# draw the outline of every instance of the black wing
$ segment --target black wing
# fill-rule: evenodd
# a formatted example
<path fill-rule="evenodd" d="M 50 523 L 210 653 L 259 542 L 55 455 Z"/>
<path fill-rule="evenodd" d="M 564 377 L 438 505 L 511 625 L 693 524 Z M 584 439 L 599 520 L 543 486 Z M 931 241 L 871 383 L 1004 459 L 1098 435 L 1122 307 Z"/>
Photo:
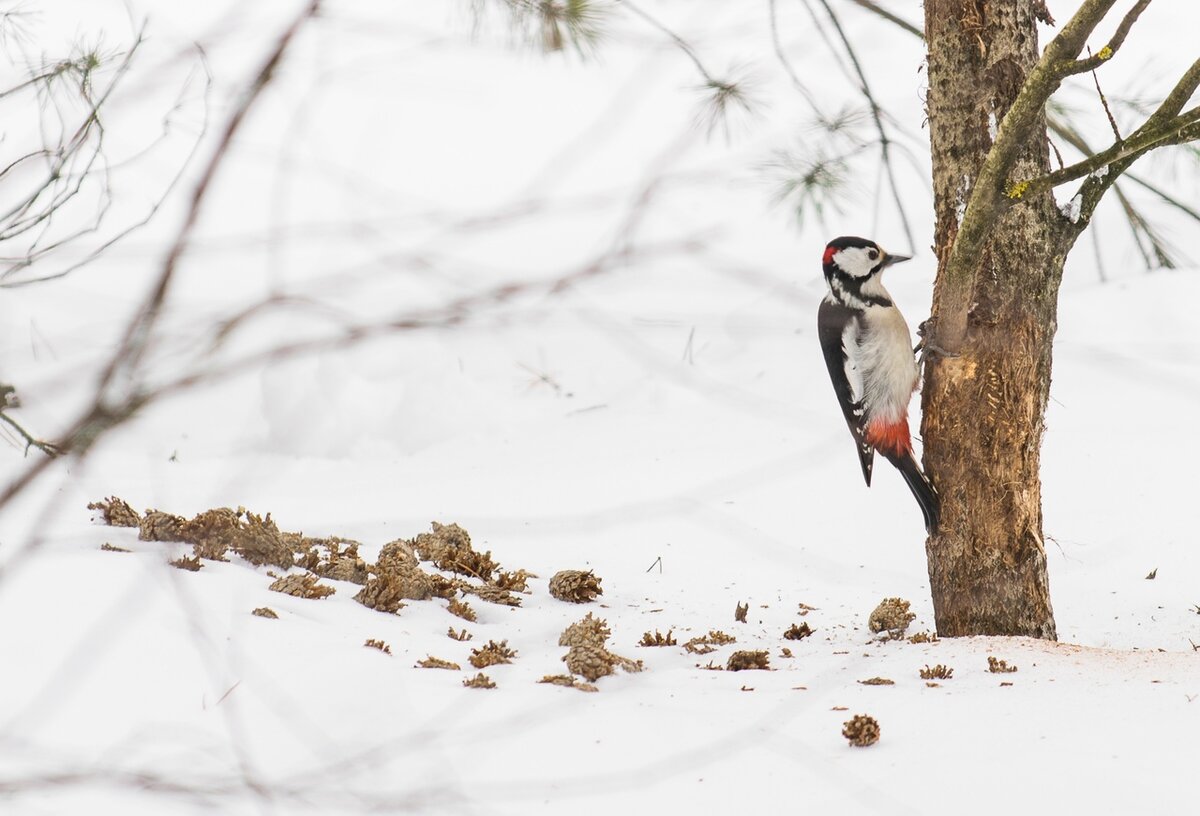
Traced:
<path fill-rule="evenodd" d="M 818 311 L 818 335 L 827 367 L 835 392 L 851 434 L 854 438 L 866 484 L 870 487 L 873 465 L 874 449 L 865 441 L 865 428 L 862 415 L 863 409 L 861 402 L 856 401 L 847 374 L 848 357 L 843 344 L 843 332 L 849 323 L 857 319 L 851 310 L 823 299 Z"/>

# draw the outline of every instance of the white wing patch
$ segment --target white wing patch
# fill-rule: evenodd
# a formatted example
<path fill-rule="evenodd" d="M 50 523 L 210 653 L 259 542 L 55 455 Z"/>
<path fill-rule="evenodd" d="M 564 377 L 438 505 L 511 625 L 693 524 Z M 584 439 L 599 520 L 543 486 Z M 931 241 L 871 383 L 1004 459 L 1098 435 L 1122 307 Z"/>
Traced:
<path fill-rule="evenodd" d="M 848 321 L 843 331 L 841 341 L 845 356 L 845 372 L 856 416 L 862 417 L 863 411 L 864 384 L 859 333 L 859 322 L 856 318 Z"/>

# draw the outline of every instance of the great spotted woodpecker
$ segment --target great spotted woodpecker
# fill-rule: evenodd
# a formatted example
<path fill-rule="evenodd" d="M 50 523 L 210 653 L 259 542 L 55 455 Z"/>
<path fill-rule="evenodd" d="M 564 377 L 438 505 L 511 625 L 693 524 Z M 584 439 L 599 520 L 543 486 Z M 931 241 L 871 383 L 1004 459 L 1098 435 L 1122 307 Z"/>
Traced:
<path fill-rule="evenodd" d="M 936 492 L 914 457 L 906 410 L 916 387 L 919 374 L 907 324 L 881 281 L 882 270 L 909 257 L 889 254 L 872 241 L 856 237 L 839 237 L 830 242 L 824 251 L 823 268 L 829 291 L 818 309 L 818 335 L 834 390 L 855 443 L 866 483 L 870 487 L 875 450 L 898 468 L 921 508 L 928 533 L 936 533 L 941 505 Z"/>

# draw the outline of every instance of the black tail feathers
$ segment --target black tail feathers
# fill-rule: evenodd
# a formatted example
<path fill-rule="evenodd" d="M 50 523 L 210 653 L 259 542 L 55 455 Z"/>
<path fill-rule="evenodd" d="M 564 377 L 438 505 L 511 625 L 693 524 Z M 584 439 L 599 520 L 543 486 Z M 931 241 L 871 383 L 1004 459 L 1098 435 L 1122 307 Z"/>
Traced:
<path fill-rule="evenodd" d="M 910 452 L 896 457 L 888 456 L 889 460 L 900 472 L 914 496 L 922 511 L 927 531 L 930 535 L 936 534 L 940 518 L 940 500 L 934 488 Z"/>

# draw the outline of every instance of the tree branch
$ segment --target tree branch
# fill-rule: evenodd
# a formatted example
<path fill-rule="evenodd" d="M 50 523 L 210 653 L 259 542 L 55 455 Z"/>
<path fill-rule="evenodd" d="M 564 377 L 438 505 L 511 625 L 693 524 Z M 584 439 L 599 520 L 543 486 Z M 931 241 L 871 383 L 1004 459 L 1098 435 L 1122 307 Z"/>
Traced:
<path fill-rule="evenodd" d="M 1011 185 L 1006 192 L 1009 198 L 1020 199 L 1037 195 L 1062 184 L 1096 172 L 1107 166 L 1130 160 L 1129 164 L 1152 149 L 1191 141 L 1197 138 L 1197 133 L 1191 126 L 1200 121 L 1200 108 L 1194 108 L 1185 113 L 1171 119 L 1159 127 L 1149 130 L 1146 124 L 1128 139 L 1115 143 L 1107 149 L 1069 166 L 1032 180 L 1017 182 Z"/>
<path fill-rule="evenodd" d="M 1085 0 L 1082 6 L 1045 48 L 1000 124 L 996 138 L 979 171 L 961 224 L 945 265 L 938 273 L 946 287 L 943 308 L 936 325 L 936 344 L 948 352 L 959 352 L 965 340 L 968 313 L 975 274 L 994 222 L 1012 202 L 1005 189 L 1007 177 L 1044 114 L 1046 103 L 1067 76 L 1089 69 L 1077 59 L 1089 36 L 1115 4 L 1116 0 Z M 1149 0 L 1141 0 L 1127 16 L 1114 39 L 1118 49 L 1128 30 Z M 1109 59 L 1116 50 L 1111 44 L 1099 52 Z"/>
<path fill-rule="evenodd" d="M 1068 66 L 1064 75 L 1072 75 L 1093 70 L 1112 58 L 1122 45 L 1134 23 L 1152 0 L 1140 0 L 1125 16 L 1110 41 L 1095 54 L 1083 60 L 1077 60 Z"/>
<path fill-rule="evenodd" d="M 872 0 L 850 0 L 857 5 L 877 15 L 910 33 L 923 39 L 924 35 L 923 31 L 916 26 L 888 11 Z"/>
<path fill-rule="evenodd" d="M 131 320 L 124 337 L 108 363 L 97 385 L 93 402 L 72 425 L 64 436 L 63 451 L 83 457 L 101 435 L 131 418 L 150 401 L 152 395 L 139 392 L 133 384 L 117 398 L 109 392 L 117 381 L 136 381 L 132 376 L 159 315 L 178 263 L 186 247 L 211 183 L 227 154 L 233 139 L 254 103 L 273 76 L 290 44 L 303 25 L 318 12 L 322 0 L 309 0 L 281 36 L 246 90 L 242 99 L 232 113 L 192 196 L 185 218 L 165 259 L 159 277 L 145 302 Z M 40 459 L 0 491 L 0 508 L 4 507 L 43 473 L 52 459 L 46 457 Z"/>
<path fill-rule="evenodd" d="M 1128 139 L 1117 141 L 1107 149 L 1072 165 L 1038 178 L 1012 184 L 1005 192 L 1010 199 L 1020 199 L 1044 193 L 1057 185 L 1087 176 L 1077 195 L 1080 200 L 1079 216 L 1072 219 L 1071 229 L 1077 234 L 1085 228 L 1104 194 L 1124 171 L 1147 152 L 1160 147 L 1179 144 L 1200 139 L 1200 106 L 1179 112 L 1200 86 L 1200 59 L 1197 59 L 1181 77 L 1162 103 Z"/>
<path fill-rule="evenodd" d="M 840 21 L 827 0 L 818 0 L 826 12 L 846 51 L 860 83 L 860 91 L 868 103 L 872 118 L 879 136 L 880 155 L 881 163 L 886 174 L 899 218 L 907 240 L 910 253 L 915 251 L 915 241 L 912 229 L 900 198 L 890 153 L 891 142 L 883 122 L 883 113 L 870 88 L 864 71 L 850 40 L 846 35 Z"/>
<path fill-rule="evenodd" d="M 97 408 L 109 398 L 107 392 L 119 375 L 134 368 L 140 360 L 151 331 L 160 313 L 179 261 L 184 254 L 210 186 L 246 116 L 264 88 L 269 84 L 291 42 L 304 23 L 317 13 L 322 0 L 309 0 L 282 35 L 245 92 L 242 100 L 230 117 L 192 195 L 185 219 L 164 261 L 161 273 L 147 300 L 131 322 L 121 343 L 101 378 L 97 391 Z"/>
<path fill-rule="evenodd" d="M 5 383 L 0 383 L 0 420 L 7 424 L 24 439 L 26 456 L 30 448 L 36 448 L 44 453 L 49 457 L 56 457 L 60 452 L 59 448 L 52 443 L 37 439 L 22 426 L 7 414 L 7 409 L 19 407 L 20 403 L 14 387 Z"/>

